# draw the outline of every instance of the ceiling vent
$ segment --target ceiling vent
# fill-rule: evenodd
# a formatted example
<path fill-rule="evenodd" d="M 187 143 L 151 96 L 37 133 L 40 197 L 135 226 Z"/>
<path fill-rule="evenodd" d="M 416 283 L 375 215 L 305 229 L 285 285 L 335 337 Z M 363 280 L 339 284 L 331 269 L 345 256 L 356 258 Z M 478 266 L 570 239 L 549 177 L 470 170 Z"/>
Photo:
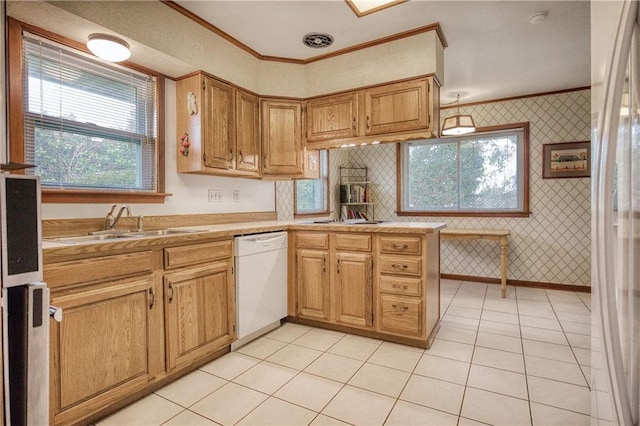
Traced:
<path fill-rule="evenodd" d="M 330 35 L 325 33 L 321 33 L 313 32 L 314 33 L 309 33 L 304 36 L 302 40 L 305 45 L 312 48 L 322 48 L 327 47 L 333 44 L 334 38 Z"/>

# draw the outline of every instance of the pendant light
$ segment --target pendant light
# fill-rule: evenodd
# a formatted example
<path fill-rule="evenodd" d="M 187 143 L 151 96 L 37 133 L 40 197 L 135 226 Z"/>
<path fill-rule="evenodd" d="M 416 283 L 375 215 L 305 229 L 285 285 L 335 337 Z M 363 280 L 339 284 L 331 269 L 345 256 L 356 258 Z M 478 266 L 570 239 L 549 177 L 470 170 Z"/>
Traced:
<path fill-rule="evenodd" d="M 457 108 L 457 114 L 451 117 L 447 117 L 444 121 L 441 133 L 446 136 L 454 136 L 461 135 L 474 132 L 476 128 L 474 121 L 471 115 L 460 115 L 459 100 L 460 96 L 458 93 L 456 102 Z"/>
<path fill-rule="evenodd" d="M 130 57 L 129 44 L 123 40 L 117 37 L 106 34 L 96 33 L 89 35 L 87 45 L 87 46 L 92 53 L 102 59 L 111 62 L 120 62 L 125 60 Z"/>

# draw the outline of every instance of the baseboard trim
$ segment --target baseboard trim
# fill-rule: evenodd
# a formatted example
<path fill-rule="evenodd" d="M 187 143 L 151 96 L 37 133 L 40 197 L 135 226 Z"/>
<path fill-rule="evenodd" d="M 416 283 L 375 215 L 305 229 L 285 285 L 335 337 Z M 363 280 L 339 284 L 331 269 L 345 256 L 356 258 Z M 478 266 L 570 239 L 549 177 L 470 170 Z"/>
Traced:
<path fill-rule="evenodd" d="M 570 285 L 568 284 L 528 281 L 507 279 L 507 285 L 522 287 L 537 288 L 570 291 L 585 293 L 591 293 L 591 286 Z M 500 284 L 501 282 L 500 278 L 483 277 L 453 274 L 448 274 L 442 273 L 441 278 L 445 279 L 484 283 Z"/>

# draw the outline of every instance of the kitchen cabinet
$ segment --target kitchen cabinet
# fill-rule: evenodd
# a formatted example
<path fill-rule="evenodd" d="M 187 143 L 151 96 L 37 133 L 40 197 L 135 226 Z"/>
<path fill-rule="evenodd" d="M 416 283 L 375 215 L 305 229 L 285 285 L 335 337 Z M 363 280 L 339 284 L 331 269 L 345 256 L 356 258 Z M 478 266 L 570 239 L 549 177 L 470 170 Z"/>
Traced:
<path fill-rule="evenodd" d="M 164 273 L 164 281 L 167 367 L 169 371 L 190 365 L 194 361 L 230 344 L 235 338 L 236 323 L 235 314 L 235 289 L 231 239 L 214 242 L 167 248 L 164 249 L 164 267 L 171 272 Z"/>
<path fill-rule="evenodd" d="M 296 271 L 298 291 L 297 294 L 297 310 L 299 316 L 304 317 L 321 320 L 329 320 L 330 316 L 330 300 L 329 275 L 327 268 L 329 254 L 328 250 L 320 250 L 298 249 L 296 253 Z"/>
<path fill-rule="evenodd" d="M 372 273 L 373 261 L 371 253 L 371 236 L 346 233 L 320 233 L 298 232 L 296 236 L 296 274 L 295 278 L 296 294 L 296 316 L 331 323 L 367 328 L 372 327 Z"/>
<path fill-rule="evenodd" d="M 320 149 L 367 144 L 374 142 L 395 142 L 435 137 L 439 136 L 439 85 L 432 75 L 358 89 L 331 95 L 308 99 L 306 103 L 306 146 L 310 149 Z"/>
<path fill-rule="evenodd" d="M 235 309 L 234 286 L 232 270 L 232 261 L 230 258 L 205 266 L 188 268 L 164 275 L 165 289 L 167 363 L 169 371 L 188 364 L 230 343 L 235 339 Z"/>
<path fill-rule="evenodd" d="M 143 389 L 164 369 L 162 288 L 160 279 L 150 274 L 142 276 L 114 281 L 107 281 L 75 291 L 60 293 L 52 293 L 51 303 L 63 309 L 64 315 L 61 323 L 50 320 L 51 345 L 50 424 L 69 424 L 91 415 L 106 405 Z"/>
<path fill-rule="evenodd" d="M 439 241 L 438 233 L 415 234 L 411 233 L 372 232 L 371 227 L 358 233 L 358 225 L 328 225 L 321 225 L 337 229 L 345 226 L 349 231 L 313 232 L 299 230 L 295 232 L 297 263 L 289 294 L 297 299 L 297 310 L 290 312 L 292 320 L 311 325 L 344 331 L 421 347 L 429 347 L 437 332 L 440 318 Z"/>
<path fill-rule="evenodd" d="M 219 80 L 203 72 L 199 72 L 177 80 L 176 86 L 177 138 L 177 168 L 179 173 L 195 173 L 229 176 L 260 177 L 259 105 L 257 96 Z M 184 146 L 187 141 L 189 146 Z"/>
<path fill-rule="evenodd" d="M 354 137 L 358 136 L 358 115 L 359 93 L 357 92 L 338 95 L 317 98 L 307 101 L 305 105 L 306 110 L 307 128 L 307 132 L 306 136 L 307 146 L 312 146 L 312 142 Z"/>
<path fill-rule="evenodd" d="M 439 276 L 439 250 L 434 250 L 440 243 L 432 233 L 425 235 L 378 236 L 378 257 L 379 261 L 377 320 L 376 329 L 380 332 L 420 339 L 430 345 L 431 332 L 436 328 L 439 321 Z"/>

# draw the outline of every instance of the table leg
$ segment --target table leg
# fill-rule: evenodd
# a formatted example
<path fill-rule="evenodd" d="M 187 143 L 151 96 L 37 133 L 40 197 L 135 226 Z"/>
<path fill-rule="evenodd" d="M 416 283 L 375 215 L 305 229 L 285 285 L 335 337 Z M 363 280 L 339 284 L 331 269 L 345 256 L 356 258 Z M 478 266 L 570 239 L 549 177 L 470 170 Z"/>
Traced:
<path fill-rule="evenodd" d="M 508 238 L 504 237 L 500 239 L 501 255 L 501 294 L 502 298 L 506 298 L 507 271 L 507 252 Z"/>

